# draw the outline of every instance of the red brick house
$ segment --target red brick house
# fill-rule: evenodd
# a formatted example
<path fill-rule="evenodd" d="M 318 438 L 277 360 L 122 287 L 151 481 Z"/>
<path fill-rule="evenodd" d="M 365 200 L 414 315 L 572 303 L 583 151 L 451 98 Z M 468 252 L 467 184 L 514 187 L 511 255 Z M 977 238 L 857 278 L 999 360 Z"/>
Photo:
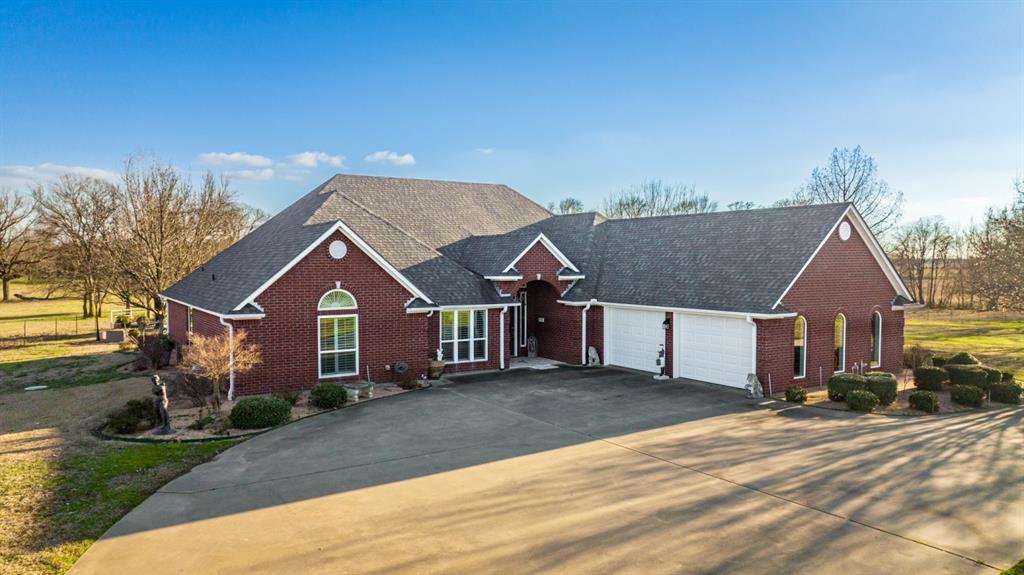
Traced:
<path fill-rule="evenodd" d="M 440 349 L 449 372 L 506 368 L 536 340 L 536 355 L 571 364 L 587 363 L 588 348 L 595 348 L 602 364 L 655 372 L 659 345 L 664 345 L 668 375 L 742 388 L 751 372 L 776 391 L 793 384 L 818 385 L 834 373 L 860 366 L 892 371 L 902 365 L 903 313 L 912 296 L 851 203 L 608 221 L 598 213 L 555 215 L 506 186 L 452 182 L 339 175 L 330 179 L 164 292 L 169 336 L 186 346 L 192 333 L 214 334 L 243 328 L 262 351 L 263 363 L 252 372 L 232 377 L 232 394 L 256 394 L 287 389 L 308 389 L 322 381 L 395 380 L 395 363 L 404 362 L 416 373 L 425 373 L 429 359 Z"/>

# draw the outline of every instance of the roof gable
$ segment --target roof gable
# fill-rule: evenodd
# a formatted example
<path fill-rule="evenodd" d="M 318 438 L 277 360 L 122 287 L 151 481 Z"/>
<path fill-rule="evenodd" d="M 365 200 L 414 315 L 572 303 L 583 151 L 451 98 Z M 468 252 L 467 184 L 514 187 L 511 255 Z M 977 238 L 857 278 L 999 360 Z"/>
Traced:
<path fill-rule="evenodd" d="M 564 267 L 578 273 L 580 271 L 554 244 L 544 233 L 541 233 L 520 252 L 501 272 L 506 273 L 515 268 L 515 266 L 533 247 L 539 243 Z"/>

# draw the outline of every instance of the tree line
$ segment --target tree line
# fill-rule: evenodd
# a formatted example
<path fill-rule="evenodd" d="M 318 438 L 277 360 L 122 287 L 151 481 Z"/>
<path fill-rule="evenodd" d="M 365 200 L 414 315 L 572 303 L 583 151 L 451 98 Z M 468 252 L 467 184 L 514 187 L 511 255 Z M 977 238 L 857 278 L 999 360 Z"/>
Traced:
<path fill-rule="evenodd" d="M 834 149 L 826 163 L 813 169 L 808 180 L 789 196 L 768 204 L 740 201 L 729 203 L 725 209 L 738 210 L 845 202 L 852 202 L 884 246 L 917 302 L 933 307 L 969 309 L 1024 311 L 1024 180 L 1015 181 L 1016 200 L 1008 207 L 990 210 L 982 223 L 963 229 L 955 229 L 939 216 L 901 224 L 903 195 L 879 176 L 876 161 L 859 147 Z M 605 217 L 613 219 L 719 212 L 719 205 L 705 192 L 698 192 L 694 185 L 670 184 L 654 178 L 614 192 L 602 200 L 599 210 Z M 579 213 L 585 210 L 583 202 L 573 197 L 547 206 L 555 214 Z"/>
<path fill-rule="evenodd" d="M 164 313 L 158 294 L 264 221 L 267 214 L 239 201 L 225 178 L 206 172 L 197 186 L 178 169 L 152 158 L 132 157 L 127 160 L 117 183 L 78 174 L 65 174 L 53 183 L 32 185 L 27 191 L 0 190 L 0 278 L 4 303 L 11 300 L 10 282 L 23 276 L 48 285 L 52 294 L 76 294 L 81 300 L 83 317 L 96 317 L 97 329 L 104 302 L 113 295 L 127 307 L 142 308 L 161 318 Z"/>

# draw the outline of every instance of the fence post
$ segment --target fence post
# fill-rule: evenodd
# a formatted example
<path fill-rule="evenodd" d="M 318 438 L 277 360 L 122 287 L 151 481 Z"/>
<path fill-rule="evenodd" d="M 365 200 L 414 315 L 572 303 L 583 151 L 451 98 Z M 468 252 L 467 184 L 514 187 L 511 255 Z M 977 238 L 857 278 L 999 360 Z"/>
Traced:
<path fill-rule="evenodd" d="M 54 320 L 54 337 L 55 339 L 58 338 L 58 320 Z"/>
<path fill-rule="evenodd" d="M 27 320 L 25 321 L 23 321 L 23 338 L 27 338 Z"/>
<path fill-rule="evenodd" d="M 75 321 L 75 334 L 76 336 L 79 334 L 78 329 L 78 321 L 76 316 Z"/>

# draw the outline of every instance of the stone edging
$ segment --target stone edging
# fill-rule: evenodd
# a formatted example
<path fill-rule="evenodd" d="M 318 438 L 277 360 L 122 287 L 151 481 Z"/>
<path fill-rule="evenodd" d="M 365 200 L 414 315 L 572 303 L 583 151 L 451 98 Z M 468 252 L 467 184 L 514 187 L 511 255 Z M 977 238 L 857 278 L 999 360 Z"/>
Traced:
<path fill-rule="evenodd" d="M 120 441 L 129 443 L 148 444 L 180 443 L 184 444 L 191 443 L 203 443 L 217 441 L 223 441 L 249 438 L 316 416 L 358 406 L 377 400 L 381 400 L 431 388 L 433 384 L 428 381 L 426 385 L 412 390 L 406 390 L 402 393 L 381 397 L 369 398 L 335 408 L 320 411 L 290 420 L 277 426 L 230 435 L 201 438 L 180 439 L 174 438 L 163 439 L 156 437 L 125 436 L 109 433 L 104 430 L 106 422 L 91 431 L 94 436 L 104 441 Z"/>

